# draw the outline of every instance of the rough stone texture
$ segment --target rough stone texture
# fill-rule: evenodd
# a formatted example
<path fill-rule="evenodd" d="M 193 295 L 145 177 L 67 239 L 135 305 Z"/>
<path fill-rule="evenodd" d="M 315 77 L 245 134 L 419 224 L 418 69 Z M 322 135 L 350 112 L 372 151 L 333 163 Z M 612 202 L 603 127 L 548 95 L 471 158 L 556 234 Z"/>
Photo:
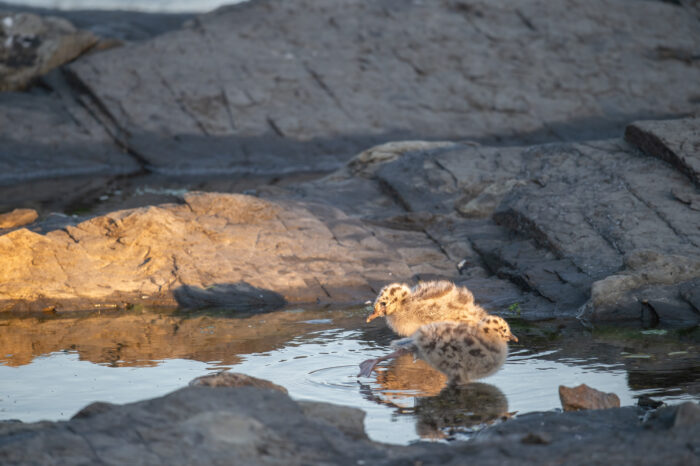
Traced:
<path fill-rule="evenodd" d="M 696 403 L 686 402 L 678 406 L 673 427 L 676 428 L 685 428 L 695 426 L 700 424 L 700 406 Z"/>
<path fill-rule="evenodd" d="M 700 121 L 696 118 L 678 120 L 662 121 L 646 121 L 636 122 L 628 126 L 625 132 L 625 139 L 636 146 L 649 155 L 657 157 L 671 164 L 691 179 L 700 188 Z"/>
<path fill-rule="evenodd" d="M 456 268 L 437 246 L 429 244 L 424 234 L 418 232 L 387 230 L 362 223 L 329 206 L 267 201 L 244 195 L 188 193 L 181 205 L 174 204 L 115 212 L 43 234 L 21 229 L 0 236 L 0 299 L 3 309 L 82 308 L 143 300 L 166 304 L 182 304 L 189 307 L 222 306 L 243 310 L 270 308 L 284 303 L 284 299 L 294 302 L 356 302 L 374 294 L 387 277 L 407 279 L 434 274 L 448 277 L 456 275 Z"/>
<path fill-rule="evenodd" d="M 586 303 L 580 317 L 603 321 L 633 321 L 670 326 L 696 325 L 700 320 L 692 285 L 698 277 L 696 263 L 700 258 L 700 217 L 694 209 L 697 189 L 686 177 L 669 165 L 640 153 L 619 139 L 585 143 L 551 144 L 523 148 L 509 147 L 505 148 L 455 145 L 408 152 L 373 168 L 373 175 L 384 189 L 418 221 L 412 228 L 426 231 L 455 262 L 463 261 L 459 271 L 464 275 L 481 274 L 481 266 L 552 304 L 549 309 L 540 302 L 537 312 L 573 315 Z M 624 291 L 615 281 L 625 280 Z M 614 293 L 601 293 L 606 288 Z"/>
<path fill-rule="evenodd" d="M 26 225 L 35 221 L 39 217 L 36 211 L 32 209 L 15 209 L 12 211 L 4 214 L 0 214 L 0 229 L 7 229 Z"/>
<path fill-rule="evenodd" d="M 328 167 L 374 142 L 411 138 L 483 138 L 531 140 L 612 135 L 632 118 L 693 112 L 698 106 L 693 97 L 700 94 L 700 69 L 696 62 L 676 59 L 665 50 L 692 51 L 700 39 L 696 21 L 681 9 L 659 2 L 636 3 L 632 9 L 627 1 L 561 2 L 545 5 L 537 1 L 464 3 L 457 1 L 423 2 L 385 0 L 368 4 L 344 1 L 297 0 L 288 2 L 256 1 L 224 8 L 196 19 L 189 27 L 137 44 L 86 57 L 70 66 L 70 71 L 120 129 L 119 140 L 146 161 L 150 169 L 166 173 L 262 170 L 284 159 L 288 168 L 312 163 L 316 167 Z"/>
<path fill-rule="evenodd" d="M 700 277 L 700 257 L 668 256 L 649 250 L 637 250 L 625 257 L 625 268 L 619 273 L 593 283 L 591 290 L 591 300 L 589 305 L 580 316 L 594 320 L 618 320 L 621 315 L 639 316 L 643 309 L 650 313 L 652 323 L 662 320 L 668 324 L 678 320 L 681 324 L 694 321 L 700 322 L 697 304 L 691 296 L 684 296 L 683 290 L 691 290 Z"/>
<path fill-rule="evenodd" d="M 140 169 L 168 174 L 275 174 L 337 168 L 349 156 L 373 144 L 400 139 L 475 138 L 482 141 L 528 143 L 536 141 L 597 139 L 618 134 L 631 119 L 662 117 L 697 112 L 700 89 L 700 67 L 693 54 L 700 37 L 695 19 L 681 8 L 663 2 L 636 2 L 632 9 L 628 0 L 562 1 L 548 6 L 534 0 L 486 2 L 384 0 L 367 4 L 343 0 L 292 0 L 285 3 L 261 0 L 224 8 L 192 20 L 181 30 L 171 31 L 190 15 L 152 15 L 118 12 L 54 12 L 93 33 L 137 43 L 85 56 L 62 70 L 70 85 L 42 77 L 41 103 L 35 95 L 22 95 L 28 102 L 15 104 L 55 116 L 62 126 L 61 137 L 52 141 L 59 156 L 49 158 L 43 144 L 17 146 L 6 153 L 21 153 L 21 158 L 0 154 L 0 165 L 24 162 L 0 171 L 5 183 L 86 174 L 118 175 L 123 172 L 122 147 Z M 25 121 L 35 121 L 23 141 L 43 141 L 54 132 L 54 119 L 22 115 L 0 125 L 0 147 L 5 147 Z M 483 215 L 509 185 L 485 189 L 483 198 L 462 207 L 468 215 Z M 83 110 L 57 111 L 51 108 L 81 105 Z M 38 195 L 30 185 L 19 199 Z M 50 190 L 42 190 L 42 200 L 55 198 Z M 98 124 L 109 137 L 94 135 Z"/>
<path fill-rule="evenodd" d="M 110 136 L 104 127 L 90 117 L 88 111 L 68 95 L 63 98 L 38 94 L 0 93 L 0 186 L 44 178 L 61 178 L 79 175 L 112 175 L 136 173 L 140 170 L 140 164 L 114 145 Z M 24 198 L 32 198 L 34 194 L 26 188 L 15 190 L 15 203 Z M 44 192 L 43 198 L 54 196 L 62 191 L 59 186 Z M 0 202 L 6 203 L 10 200 L 5 197 Z"/>
<path fill-rule="evenodd" d="M 203 376 L 193 379 L 189 384 L 190 386 L 209 387 L 235 387 L 252 386 L 252 387 L 276 390 L 286 394 L 287 390 L 283 387 L 266 380 L 238 373 L 224 371 L 211 375 Z"/>
<path fill-rule="evenodd" d="M 585 384 L 580 385 L 572 388 L 559 385 L 559 395 L 564 411 L 574 411 L 592 409 L 599 409 L 620 408 L 620 399 L 615 393 L 605 393 L 590 387 Z"/>
<path fill-rule="evenodd" d="M 657 409 L 646 425 L 639 422 L 639 411 L 633 407 L 570 413 L 534 413 L 501 423 L 480 432 L 474 440 L 449 444 L 424 443 L 408 446 L 394 446 L 375 443 L 366 439 L 358 422 L 363 414 L 358 410 L 325 404 L 296 403 L 280 392 L 250 387 L 234 388 L 188 387 L 163 397 L 122 406 L 104 405 L 82 411 L 80 415 L 67 422 L 25 424 L 16 422 L 0 422 L 0 461 L 7 464 L 23 463 L 40 464 L 188 464 L 205 462 L 209 464 L 370 464 L 384 465 L 397 464 L 574 464 L 695 464 L 700 447 L 700 423 L 690 421 L 685 412 L 694 409 L 686 406 Z"/>
<path fill-rule="evenodd" d="M 365 412 L 356 408 L 335 405 L 328 403 L 305 401 L 299 401 L 298 403 L 304 414 L 308 418 L 322 421 L 335 427 L 349 437 L 355 440 L 369 440 L 364 428 Z"/>
<path fill-rule="evenodd" d="M 586 320 L 669 326 L 692 326 L 700 323 L 700 303 L 692 285 L 698 280 L 695 264 L 700 258 L 700 219 L 689 200 L 698 197 L 697 190 L 687 178 L 656 158 L 644 156 L 619 139 L 578 144 L 555 144 L 527 147 L 484 147 L 472 144 L 391 144 L 369 149 L 348 163 L 348 167 L 326 178 L 271 195 L 277 199 L 292 196 L 336 205 L 352 216 L 371 218 L 387 227 L 425 232 L 459 268 L 460 278 L 489 309 L 504 313 L 504 308 L 517 304 L 517 314 L 531 320 L 577 315 Z M 615 284 L 611 293 L 598 294 L 602 283 L 626 280 L 625 292 Z M 683 257 L 675 265 L 673 257 Z"/>
<path fill-rule="evenodd" d="M 74 59 L 96 44 L 99 39 L 90 32 L 76 30 L 71 23 L 64 19 L 49 16 L 43 17 L 28 13 L 0 13 L 0 92 L 21 90 L 29 86 L 34 79 L 52 69 Z"/>
<path fill-rule="evenodd" d="M 470 136 L 501 141 L 528 140 L 523 135 L 563 138 L 585 138 L 592 127 L 600 136 L 635 115 L 687 113 L 697 108 L 698 64 L 668 51 L 692 51 L 699 34 L 695 20 L 673 5 L 651 2 L 630 4 L 621 0 L 543 6 L 536 2 L 467 4 L 448 1 L 419 4 L 401 0 L 385 0 L 368 5 L 344 1 L 293 0 L 285 3 L 259 1 L 226 8 L 200 18 L 185 28 L 142 43 L 81 58 L 62 73 L 51 73 L 42 79 L 50 91 L 0 95 L 0 183 L 82 174 L 105 176 L 154 170 L 166 173 L 289 172 L 333 167 L 358 146 L 408 133 L 413 137 Z M 297 248 L 240 254 L 226 236 L 206 236 L 190 220 L 217 222 L 216 215 L 199 215 L 182 206 L 109 214 L 76 225 L 75 219 L 0 236 L 0 242 L 22 252 L 15 260 L 26 265 L 42 254 L 41 265 L 4 271 L 5 307 L 51 307 L 57 298 L 67 305 L 119 304 L 143 296 L 164 304 L 269 309 L 291 301 L 369 299 L 380 283 L 444 276 L 468 285 L 491 311 L 537 319 L 579 315 L 665 326 L 697 325 L 699 318 L 694 275 L 628 289 L 623 305 L 612 309 L 591 298 L 592 286 L 608 277 L 634 275 L 623 261 L 637 250 L 651 250 L 663 255 L 697 258 L 700 241 L 700 195 L 684 174 L 618 139 L 584 143 L 563 143 L 523 147 L 486 147 L 470 142 L 399 141 L 370 149 L 327 178 L 285 189 L 261 189 L 258 194 L 284 206 L 299 200 L 323 242 L 303 240 L 305 225 L 291 235 Z M 637 123 L 634 127 L 651 134 L 683 163 L 692 165 L 697 120 L 686 119 L 681 123 Z M 159 258 L 134 236 L 141 221 L 166 248 Z M 152 226 L 169 219 L 198 242 L 196 258 L 185 235 L 170 243 L 168 228 Z M 42 279 L 49 282 L 39 291 L 19 282 Z M 45 193 L 62 195 L 67 189 L 48 184 Z M 122 277 L 112 283 L 99 277 L 109 273 Z M 289 229 L 273 222 L 258 228 Z M 4 191 L 23 199 L 21 190 Z M 207 232 L 228 226 L 204 226 Z M 83 185 L 73 196 L 91 190 Z M 69 234 L 83 235 L 77 243 Z"/>

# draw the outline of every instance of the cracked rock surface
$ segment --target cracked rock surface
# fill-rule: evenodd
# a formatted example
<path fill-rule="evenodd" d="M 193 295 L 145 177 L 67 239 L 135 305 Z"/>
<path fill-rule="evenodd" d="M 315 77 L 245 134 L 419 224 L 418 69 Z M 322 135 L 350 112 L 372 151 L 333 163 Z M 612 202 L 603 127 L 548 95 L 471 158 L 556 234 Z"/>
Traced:
<path fill-rule="evenodd" d="M 284 187 L 261 187 L 256 195 L 185 193 L 184 203 L 113 212 L 74 224 L 69 217 L 63 224 L 46 222 L 0 235 L 1 295 L 4 309 L 82 308 L 105 304 L 120 305 L 140 300 L 191 307 L 233 307 L 240 310 L 273 309 L 287 302 L 355 303 L 371 299 L 386 282 L 447 278 L 468 286 L 482 305 L 494 313 L 531 320 L 577 317 L 592 322 L 683 328 L 700 324 L 700 304 L 695 289 L 700 276 L 700 220 L 691 201 L 698 190 L 681 168 L 641 151 L 619 138 L 585 143 L 561 143 L 519 147 L 491 147 L 457 143 L 428 143 L 417 141 L 387 144 L 362 152 L 343 169 L 323 178 Z M 480 206 L 476 211 L 465 211 L 464 205 Z"/>
<path fill-rule="evenodd" d="M 91 308 L 97 305 L 125 305 L 135 300 L 188 307 L 231 307 L 242 310 L 275 308 L 289 302 L 356 302 L 359 296 L 371 296 L 386 277 L 433 273 L 448 275 L 457 269 L 435 245 L 426 243 L 425 235 L 419 232 L 390 230 L 360 222 L 327 205 L 306 205 L 296 202 L 274 202 L 243 195 L 207 193 L 190 193 L 184 196 L 184 204 L 170 204 L 115 212 L 41 234 L 22 228 L 0 236 L 0 300 L 3 310 L 17 309 L 26 310 L 57 306 L 61 309 Z"/>
<path fill-rule="evenodd" d="M 166 27 L 153 26 L 154 18 L 132 18 L 145 26 L 144 34 L 120 34 L 113 25 L 104 31 L 78 14 L 66 16 L 84 28 L 131 41 L 126 45 L 81 57 L 61 70 L 69 83 L 51 77 L 44 80 L 43 92 L 21 96 L 28 113 L 0 126 L 0 141 L 14 142 L 16 131 L 35 109 L 48 116 L 32 127 L 26 140 L 39 141 L 37 146 L 26 145 L 13 157 L 0 153 L 6 185 L 33 178 L 101 173 L 116 175 L 136 171 L 123 165 L 126 156 L 142 170 L 164 174 L 277 173 L 336 169 L 352 155 L 376 143 L 409 138 L 460 139 L 527 144 L 540 141 L 597 139 L 615 136 L 633 119 L 686 115 L 697 111 L 700 77 L 696 46 L 700 39 L 696 16 L 669 2 L 615 0 L 563 1 L 545 5 L 534 0 L 485 2 L 383 0 L 367 4 L 347 1 L 292 0 L 285 2 L 258 0 L 220 9 L 192 19 L 185 27 L 149 37 L 170 28 L 184 17 L 159 19 Z M 52 139 L 50 149 L 61 155 L 48 160 L 44 141 L 52 131 L 56 120 L 64 137 Z M 114 18 L 95 15 L 91 21 L 110 23 Z"/>

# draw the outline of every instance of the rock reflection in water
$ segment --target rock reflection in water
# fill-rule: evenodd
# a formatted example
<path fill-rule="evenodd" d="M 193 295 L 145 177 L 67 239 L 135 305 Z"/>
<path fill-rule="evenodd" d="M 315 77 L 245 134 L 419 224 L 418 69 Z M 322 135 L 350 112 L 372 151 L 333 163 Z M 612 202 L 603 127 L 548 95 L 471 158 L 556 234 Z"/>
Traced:
<path fill-rule="evenodd" d="M 395 408 L 396 413 L 402 415 L 413 415 L 416 419 L 416 433 L 423 439 L 443 439 L 455 434 L 467 432 L 505 416 L 508 412 L 508 400 L 500 389 L 490 384 L 476 382 L 461 386 L 453 387 L 446 385 L 447 377 L 421 360 L 414 360 L 413 355 L 407 354 L 395 359 L 385 366 L 376 371 L 376 387 L 362 385 L 361 391 L 366 399 Z"/>
<path fill-rule="evenodd" d="M 264 353 L 281 347 L 300 335 L 345 323 L 350 317 L 329 311 L 324 316 L 337 318 L 325 324 L 304 322 L 319 316 L 316 312 L 298 310 L 273 312 L 245 317 L 238 316 L 234 313 L 179 313 L 171 312 L 139 311 L 105 311 L 89 313 L 71 313 L 67 315 L 0 315 L 0 364 L 17 367 L 30 363 L 35 357 L 65 350 L 76 351 L 81 359 L 95 363 L 114 366 L 153 366 L 165 359 L 189 359 L 229 366 L 239 363 L 241 354 Z"/>
<path fill-rule="evenodd" d="M 413 398 L 417 396 L 435 396 L 442 390 L 447 381 L 447 377 L 442 373 L 432 368 L 428 363 L 419 359 L 414 361 L 413 354 L 404 354 L 391 361 L 385 370 L 376 371 L 376 381 L 381 388 L 381 398 L 386 401 L 398 407 L 411 407 L 406 402 L 412 403 Z"/>

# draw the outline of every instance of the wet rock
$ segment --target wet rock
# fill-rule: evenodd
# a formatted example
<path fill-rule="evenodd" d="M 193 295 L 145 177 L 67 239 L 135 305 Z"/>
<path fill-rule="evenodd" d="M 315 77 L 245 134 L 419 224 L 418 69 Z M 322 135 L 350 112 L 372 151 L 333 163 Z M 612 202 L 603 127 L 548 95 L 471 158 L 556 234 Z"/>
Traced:
<path fill-rule="evenodd" d="M 26 225 L 35 221 L 39 217 L 36 211 L 32 209 L 15 209 L 12 211 L 4 214 L 0 214 L 0 229 L 8 229 Z"/>
<path fill-rule="evenodd" d="M 267 389 L 276 390 L 286 394 L 287 390 L 283 387 L 266 380 L 250 376 L 244 374 L 224 371 L 215 374 L 199 377 L 190 381 L 189 385 L 197 387 L 241 387 L 248 386 Z"/>
<path fill-rule="evenodd" d="M 619 319 L 620 314 L 629 314 L 631 318 L 644 319 L 644 312 L 651 313 L 645 318 L 654 325 L 660 321 L 671 325 L 675 320 L 684 325 L 695 322 L 700 324 L 700 315 L 690 302 L 693 298 L 681 299 L 681 288 L 689 291 L 700 276 L 700 259 L 681 256 L 667 256 L 651 250 L 640 250 L 632 253 L 625 257 L 625 268 L 619 273 L 593 283 L 591 290 L 591 299 L 590 308 L 581 316 L 600 321 Z"/>
<path fill-rule="evenodd" d="M 693 426 L 686 431 L 670 429 L 670 425 L 661 426 L 657 429 L 650 429 L 639 421 L 640 412 L 634 407 L 603 409 L 561 413 L 534 413 L 522 415 L 513 420 L 489 428 L 479 434 L 474 443 L 488 447 L 507 448 L 513 464 L 539 464 L 543 462 L 584 464 L 613 462 L 622 464 L 630 461 L 641 464 L 674 464 L 695 463 L 700 441 L 691 437 L 700 432 L 700 428 Z M 532 444 L 522 443 L 523 431 L 539 436 L 545 435 L 551 441 L 547 444 Z M 657 410 L 674 414 L 676 406 Z M 673 438 L 679 434 L 685 439 Z M 459 464 L 455 461 L 449 464 Z"/>
<path fill-rule="evenodd" d="M 673 428 L 687 428 L 691 426 L 696 426 L 700 424 L 700 406 L 698 403 L 686 402 L 679 405 L 676 410 L 676 414 L 673 426 Z"/>
<path fill-rule="evenodd" d="M 693 464 L 700 441 L 699 423 L 685 423 L 681 428 L 671 429 L 671 424 L 641 425 L 636 407 L 564 413 L 533 413 L 499 423 L 482 431 L 470 441 L 449 444 L 421 443 L 405 446 L 381 444 L 366 440 L 359 422 L 363 414 L 356 409 L 316 403 L 297 403 L 278 391 L 245 387 L 188 387 L 160 398 L 119 406 L 85 417 L 77 417 L 66 422 L 20 423 L 0 423 L 0 460 L 4 463 L 122 463 L 189 464 L 205 460 L 213 464 L 228 464 L 232 459 L 247 464 L 462 464 L 466 461 L 481 464 L 577 464 L 613 461 L 617 464 Z M 680 408 L 672 407 L 658 410 L 675 419 Z"/>
<path fill-rule="evenodd" d="M 662 121 L 642 121 L 631 124 L 626 128 L 625 135 L 626 140 L 651 156 L 657 157 L 669 163 L 690 179 L 698 186 L 700 186 L 700 119 L 696 118 Z"/>
<path fill-rule="evenodd" d="M 364 428 L 365 412 L 359 409 L 327 403 L 307 401 L 299 401 L 298 403 L 304 414 L 307 418 L 314 420 L 318 422 L 326 423 L 336 428 L 344 434 L 355 440 L 369 440 Z"/>
<path fill-rule="evenodd" d="M 551 443 L 551 436 L 545 433 L 537 432 L 530 432 L 521 438 L 521 442 L 525 444 L 541 445 L 545 445 Z"/>
<path fill-rule="evenodd" d="M 76 30 L 70 22 L 56 17 L 42 17 L 28 13 L 0 13 L 0 91 L 14 91 L 24 89 L 37 77 L 56 67 L 75 59 L 98 42 L 98 38 L 90 32 Z"/>
<path fill-rule="evenodd" d="M 240 305 L 240 311 L 254 308 L 273 308 L 283 303 L 281 296 L 289 302 L 362 302 L 375 293 L 378 285 L 390 277 L 406 280 L 426 270 L 447 277 L 457 272 L 437 246 L 427 244 L 425 234 L 389 231 L 350 218 L 332 207 L 292 202 L 274 202 L 243 195 L 187 193 L 181 205 L 173 204 L 115 212 L 41 235 L 22 228 L 0 236 L 0 268 L 2 309 L 41 309 L 51 304 L 60 309 L 90 308 L 140 300 L 173 305 L 180 299 L 185 305 L 214 306 Z"/>
<path fill-rule="evenodd" d="M 584 384 L 572 388 L 559 385 L 559 394 L 562 406 L 565 411 L 574 411 L 592 409 L 606 409 L 620 407 L 620 401 L 618 396 L 613 393 L 605 393 L 592 388 Z"/>
<path fill-rule="evenodd" d="M 652 399 L 649 395 L 642 395 L 638 400 L 637 405 L 640 407 L 650 409 L 655 409 L 663 405 L 664 403 L 660 401 Z"/>
<path fill-rule="evenodd" d="M 112 403 L 100 402 L 95 402 L 86 406 L 76 413 L 71 419 L 75 419 L 86 418 L 101 414 L 109 411 L 114 408 L 118 406 Z"/>
<path fill-rule="evenodd" d="M 700 427 L 700 407 L 697 403 L 691 402 L 685 402 L 675 406 L 662 407 L 650 412 L 646 416 L 643 424 L 645 428 L 651 431 L 656 432 L 667 430 L 684 431 L 688 430 L 692 431 Z"/>

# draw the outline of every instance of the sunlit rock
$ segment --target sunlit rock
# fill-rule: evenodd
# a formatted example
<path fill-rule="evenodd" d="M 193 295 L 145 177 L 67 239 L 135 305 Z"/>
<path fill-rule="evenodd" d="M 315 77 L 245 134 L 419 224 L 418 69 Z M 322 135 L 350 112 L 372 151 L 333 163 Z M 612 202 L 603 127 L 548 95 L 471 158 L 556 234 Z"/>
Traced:
<path fill-rule="evenodd" d="M 590 387 L 585 384 L 580 385 L 572 388 L 559 385 L 559 394 L 563 409 L 566 411 L 574 411 L 590 409 L 607 409 L 616 407 L 620 407 L 620 399 L 615 393 L 605 393 Z"/>
<path fill-rule="evenodd" d="M 8 229 L 23 226 L 33 222 L 39 217 L 36 211 L 32 209 L 14 209 L 13 211 L 6 213 L 0 215 L 0 229 Z"/>

